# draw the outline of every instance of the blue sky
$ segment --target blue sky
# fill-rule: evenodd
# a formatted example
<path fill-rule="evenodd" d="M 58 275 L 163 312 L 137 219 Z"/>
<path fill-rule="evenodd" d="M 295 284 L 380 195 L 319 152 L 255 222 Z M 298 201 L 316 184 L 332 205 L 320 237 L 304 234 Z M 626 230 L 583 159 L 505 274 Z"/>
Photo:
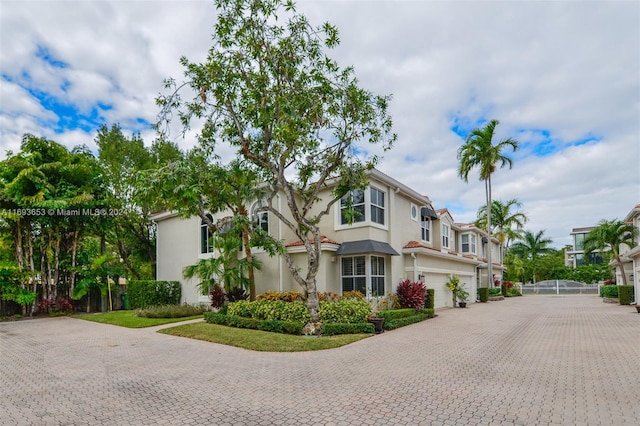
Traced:
<path fill-rule="evenodd" d="M 640 199 L 640 3 L 636 1 L 506 1 L 484 2 L 316 0 L 298 2 L 298 8 L 316 25 L 328 20 L 340 29 L 341 45 L 330 54 L 343 66 L 353 65 L 362 86 L 378 94 L 392 94 L 390 107 L 398 144 L 383 156 L 379 169 L 431 198 L 436 208 L 449 208 L 456 222 L 471 222 L 484 199 L 484 185 L 472 176 L 466 184 L 457 177 L 456 152 L 469 131 L 491 119 L 499 119 L 496 138 L 515 137 L 522 147 L 513 155 L 514 169 L 499 169 L 493 177 L 495 199 L 519 199 L 530 219 L 526 229 L 546 231 L 558 247 L 570 242 L 570 228 L 594 225 L 601 219 L 623 218 Z M 172 76 L 179 81 L 184 73 L 177 60 L 183 55 L 194 61 L 205 59 L 216 14 L 212 1 L 57 1 L 3 0 L 0 7 L 0 159 L 7 150 L 18 150 L 23 133 L 47 137 L 71 147 L 84 143 L 94 150 L 97 127 L 119 123 L 126 132 L 140 132 L 147 145 L 155 139 L 152 125 L 158 112 L 154 98 L 163 91 L 162 80 Z M 181 139 L 175 131 L 176 142 L 186 149 L 194 145 L 194 132 Z M 363 151 L 376 155 L 375 149 L 361 147 Z"/>

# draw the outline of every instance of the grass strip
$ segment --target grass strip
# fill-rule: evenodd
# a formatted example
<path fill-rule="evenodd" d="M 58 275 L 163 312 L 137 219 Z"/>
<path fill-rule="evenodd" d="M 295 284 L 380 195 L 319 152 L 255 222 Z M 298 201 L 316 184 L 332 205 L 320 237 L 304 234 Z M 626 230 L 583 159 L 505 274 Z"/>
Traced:
<path fill-rule="evenodd" d="M 332 336 L 310 337 L 298 336 L 247 329 L 238 328 L 206 323 L 193 323 L 159 330 L 160 333 L 173 335 L 238 347 L 254 351 L 273 352 L 293 352 L 312 351 L 337 348 L 371 336 L 370 334 L 353 334 Z"/>
<path fill-rule="evenodd" d="M 130 310 L 126 311 L 118 311 L 103 313 L 90 314 L 74 315 L 75 318 L 106 324 L 115 325 L 130 328 L 143 328 L 195 319 L 202 318 L 202 315 L 198 315 L 179 318 L 151 318 L 137 317 L 134 310 Z"/>

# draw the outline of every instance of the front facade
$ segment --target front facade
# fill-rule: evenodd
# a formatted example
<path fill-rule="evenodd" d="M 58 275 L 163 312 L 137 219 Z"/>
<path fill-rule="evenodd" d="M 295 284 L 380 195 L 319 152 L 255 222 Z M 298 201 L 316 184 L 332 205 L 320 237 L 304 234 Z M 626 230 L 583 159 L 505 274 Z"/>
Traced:
<path fill-rule="evenodd" d="M 474 302 L 477 288 L 490 285 L 487 275 L 486 250 L 492 249 L 494 279 L 501 279 L 503 269 L 498 240 L 492 238 L 490 243 L 487 234 L 473 225 L 455 223 L 448 209 L 435 210 L 430 199 L 377 170 L 369 171 L 369 187 L 364 190 L 355 190 L 334 204 L 319 224 L 322 236 L 320 265 L 317 277 L 318 292 L 334 292 L 340 294 L 347 291 L 358 290 L 370 297 L 385 296 L 394 292 L 398 284 L 405 279 L 424 282 L 428 288 L 435 288 L 435 307 L 452 306 L 451 293 L 445 284 L 451 275 L 458 275 Z M 198 292 L 195 280 L 184 280 L 181 275 L 184 267 L 197 263 L 199 259 L 215 255 L 208 245 L 208 229 L 201 224 L 200 218 L 183 219 L 172 213 L 162 213 L 151 218 L 158 224 L 157 259 L 157 279 L 162 280 L 175 280 L 183 282 L 183 302 L 190 303 L 204 302 L 209 299 Z M 262 268 L 256 272 L 256 292 L 260 293 L 268 290 L 285 291 L 302 289 L 293 279 L 283 256 L 270 257 L 264 252 L 254 249 L 254 256 L 262 262 Z M 273 215 L 261 213 L 257 223 L 272 236 L 282 242 L 303 276 L 306 272 L 306 250 L 294 234 Z M 356 214 L 350 224 L 345 214 L 346 197 L 350 197 Z M 273 204 L 281 213 L 288 215 L 285 198 L 277 196 Z M 320 197 L 329 197 L 331 193 L 329 187 Z M 255 203 L 248 207 L 252 210 L 261 204 Z"/>

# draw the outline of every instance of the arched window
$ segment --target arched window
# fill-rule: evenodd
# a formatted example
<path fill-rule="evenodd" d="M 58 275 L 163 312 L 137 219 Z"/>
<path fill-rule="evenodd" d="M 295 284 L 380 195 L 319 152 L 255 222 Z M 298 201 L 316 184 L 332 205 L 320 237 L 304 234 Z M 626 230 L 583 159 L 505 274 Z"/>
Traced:
<path fill-rule="evenodd" d="M 213 248 L 213 234 L 209 228 L 207 223 L 205 220 L 201 220 L 200 231 L 200 254 L 212 253 L 214 249 Z M 213 224 L 213 219 L 212 215 L 208 214 L 206 216 Z"/>

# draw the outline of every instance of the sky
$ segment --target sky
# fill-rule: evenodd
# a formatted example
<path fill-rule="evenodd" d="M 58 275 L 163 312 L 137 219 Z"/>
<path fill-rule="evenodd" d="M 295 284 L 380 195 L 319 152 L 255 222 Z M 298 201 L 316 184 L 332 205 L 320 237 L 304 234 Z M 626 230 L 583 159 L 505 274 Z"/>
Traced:
<path fill-rule="evenodd" d="M 498 169 L 492 177 L 494 200 L 518 199 L 529 221 L 524 228 L 535 233 L 541 230 L 558 248 L 571 243 L 571 229 L 596 225 L 601 219 L 623 219 L 640 200 L 640 1 L 422 1 L 301 0 L 296 7 L 316 26 L 328 21 L 339 28 L 341 44 L 329 54 L 342 66 L 353 66 L 362 87 L 376 94 L 393 96 L 389 110 L 399 140 L 380 162 L 378 169 L 430 198 L 436 209 L 448 208 L 457 223 L 471 223 L 485 200 L 484 185 L 473 171 L 467 184 L 457 176 L 457 151 L 470 131 L 493 119 L 499 120 L 495 141 L 510 137 L 521 143 L 518 152 L 506 154 L 513 159 L 513 167 Z M 70 148 L 83 143 L 95 151 L 97 128 L 118 123 L 127 135 L 138 132 L 148 145 L 157 137 L 152 127 L 159 111 L 154 99 L 163 91 L 163 80 L 171 76 L 180 82 L 185 72 L 179 62 L 181 55 L 196 63 L 205 60 L 217 14 L 212 0 L 45 1 L 0 0 L 0 160 L 10 151 L 17 152 L 24 133 L 52 139 Z M 195 145 L 193 135 L 172 139 L 184 150 Z"/>

